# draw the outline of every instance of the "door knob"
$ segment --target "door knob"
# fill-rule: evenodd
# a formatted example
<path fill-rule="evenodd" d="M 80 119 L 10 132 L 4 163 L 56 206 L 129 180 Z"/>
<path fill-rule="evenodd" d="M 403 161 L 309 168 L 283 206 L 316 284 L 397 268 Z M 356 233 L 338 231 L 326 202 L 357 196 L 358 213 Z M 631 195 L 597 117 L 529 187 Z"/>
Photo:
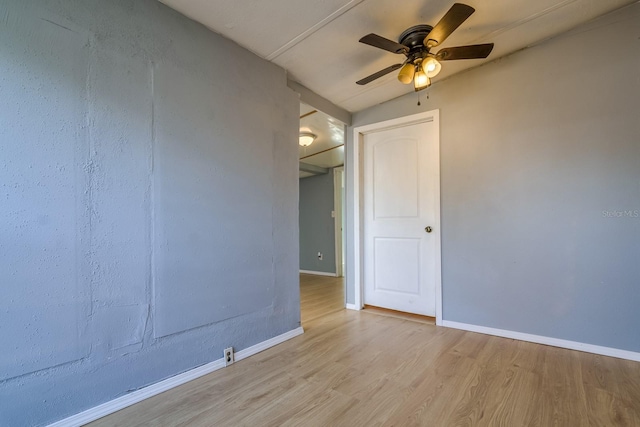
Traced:
<path fill-rule="evenodd" d="M 427 233 L 431 233 L 432 231 L 432 227 L 428 226 L 426 228 L 425 226 L 425 230 Z"/>

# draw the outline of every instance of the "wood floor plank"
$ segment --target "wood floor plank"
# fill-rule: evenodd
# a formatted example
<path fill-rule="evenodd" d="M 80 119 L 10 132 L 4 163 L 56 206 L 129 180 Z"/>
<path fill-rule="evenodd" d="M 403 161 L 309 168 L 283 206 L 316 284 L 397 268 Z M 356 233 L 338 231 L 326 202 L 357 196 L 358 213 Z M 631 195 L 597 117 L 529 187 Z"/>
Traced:
<path fill-rule="evenodd" d="M 384 426 L 640 426 L 640 363 L 440 327 L 401 316 L 383 316 L 344 309 L 344 283 L 338 278 L 301 275 L 301 316 L 305 334 L 203 377 L 149 399 L 90 424 L 94 427 L 117 426 Z"/>

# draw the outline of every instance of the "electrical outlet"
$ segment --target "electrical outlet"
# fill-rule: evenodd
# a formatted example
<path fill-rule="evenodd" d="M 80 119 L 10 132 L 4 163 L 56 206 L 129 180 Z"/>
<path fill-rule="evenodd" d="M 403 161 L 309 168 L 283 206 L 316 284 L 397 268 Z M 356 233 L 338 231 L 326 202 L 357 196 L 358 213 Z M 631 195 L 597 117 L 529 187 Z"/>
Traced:
<path fill-rule="evenodd" d="M 323 254 L 320 252 L 318 252 L 318 259 L 322 261 L 323 259 Z"/>
<path fill-rule="evenodd" d="M 233 347 L 229 347 L 224 350 L 224 358 L 225 366 L 228 366 L 234 363 L 235 359 L 235 356 Z"/>

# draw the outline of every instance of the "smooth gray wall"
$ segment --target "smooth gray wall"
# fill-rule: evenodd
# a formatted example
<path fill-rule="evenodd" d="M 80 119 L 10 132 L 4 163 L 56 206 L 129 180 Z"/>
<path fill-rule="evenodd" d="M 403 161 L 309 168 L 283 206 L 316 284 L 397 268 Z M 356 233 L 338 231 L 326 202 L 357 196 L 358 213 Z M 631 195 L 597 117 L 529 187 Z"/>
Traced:
<path fill-rule="evenodd" d="M 286 72 L 153 0 L 68 0 L 0 1 L 0 234 L 0 426 L 44 425 L 221 357 L 225 346 L 240 350 L 300 326 L 298 274 L 298 97 L 287 87 Z"/>
<path fill-rule="evenodd" d="M 640 214 L 640 6 L 639 2 L 541 44 L 435 84 L 419 108 L 413 93 L 353 115 L 354 127 L 434 109 L 440 109 L 443 319 L 453 321 L 533 334 L 640 352 Z M 353 174 L 348 170 L 348 202 L 353 198 Z M 348 302 L 353 302 L 354 282 L 348 282 Z M 350 127 L 347 157 L 353 154 L 352 131 Z M 353 239 L 348 242 L 349 260 L 353 260 Z M 353 207 L 350 203 L 348 217 L 352 228 Z"/>
<path fill-rule="evenodd" d="M 317 175 L 301 179 L 299 183 L 300 192 L 299 209 L 300 253 L 300 269 L 319 272 L 336 273 L 335 252 L 335 219 L 330 216 L 334 208 L 334 174 L 332 168 L 328 174 Z M 319 260 L 317 256 L 318 252 L 323 253 L 323 260 Z"/>

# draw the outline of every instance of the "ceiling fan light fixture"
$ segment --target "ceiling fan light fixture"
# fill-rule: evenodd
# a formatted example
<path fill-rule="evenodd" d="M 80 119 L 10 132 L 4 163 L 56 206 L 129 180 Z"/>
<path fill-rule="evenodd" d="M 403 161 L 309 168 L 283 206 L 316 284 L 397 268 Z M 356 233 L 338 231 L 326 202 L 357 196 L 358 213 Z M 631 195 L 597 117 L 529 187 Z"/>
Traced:
<path fill-rule="evenodd" d="M 310 146 L 317 137 L 316 135 L 308 132 L 304 132 L 299 134 L 299 145 L 303 147 L 307 147 Z"/>
<path fill-rule="evenodd" d="M 422 62 L 422 67 L 426 73 L 427 77 L 432 78 L 436 76 L 440 71 L 442 67 L 439 61 L 432 57 L 426 57 Z"/>
<path fill-rule="evenodd" d="M 440 61 L 445 61 L 475 59 L 483 59 L 488 57 L 494 47 L 493 43 L 448 47 L 441 49 L 435 54 L 430 50 L 440 45 L 475 12 L 474 8 L 468 5 L 455 2 L 435 26 L 424 24 L 415 25 L 402 32 L 397 42 L 373 33 L 368 34 L 361 38 L 358 42 L 396 54 L 400 54 L 406 57 L 405 62 L 394 64 L 355 82 L 359 85 L 365 85 L 396 70 L 401 69 L 397 79 L 402 83 L 409 84 L 413 80 L 415 90 L 419 91 L 429 86 L 432 78 L 439 74 L 441 67 Z"/>
<path fill-rule="evenodd" d="M 410 84 L 414 77 L 415 71 L 415 66 L 412 62 L 408 62 L 402 66 L 398 75 L 398 79 L 401 83 L 406 84 Z"/>
<path fill-rule="evenodd" d="M 429 78 L 425 72 L 422 68 L 423 67 L 418 66 L 414 78 L 414 87 L 415 91 L 419 91 L 424 89 L 428 87 L 431 83 Z"/>

